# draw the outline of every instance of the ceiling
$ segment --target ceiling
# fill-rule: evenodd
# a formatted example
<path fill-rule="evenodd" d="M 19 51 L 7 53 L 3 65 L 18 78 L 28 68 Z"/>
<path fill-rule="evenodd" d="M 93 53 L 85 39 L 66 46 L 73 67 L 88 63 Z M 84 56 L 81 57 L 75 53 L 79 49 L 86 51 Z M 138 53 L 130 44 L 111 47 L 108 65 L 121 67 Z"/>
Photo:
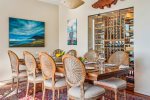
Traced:
<path fill-rule="evenodd" d="M 60 1 L 61 0 L 37 0 L 39 1 L 49 3 L 58 5 Z"/>

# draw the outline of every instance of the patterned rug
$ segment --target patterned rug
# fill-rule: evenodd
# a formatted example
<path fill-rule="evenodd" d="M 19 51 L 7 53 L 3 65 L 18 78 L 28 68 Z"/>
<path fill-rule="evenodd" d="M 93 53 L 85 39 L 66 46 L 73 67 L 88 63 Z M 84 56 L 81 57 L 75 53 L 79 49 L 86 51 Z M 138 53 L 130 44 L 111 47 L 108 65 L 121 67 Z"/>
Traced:
<path fill-rule="evenodd" d="M 28 97 L 25 97 L 26 91 L 26 84 L 22 84 L 19 89 L 19 93 L 17 95 L 16 92 L 17 91 L 11 90 L 11 86 L 10 85 L 6 85 L 0 88 L 0 100 L 33 100 L 32 95 L 32 91 L 29 90 L 29 94 Z M 149 100 L 149 99 L 133 95 L 129 94 L 128 92 L 127 95 L 127 100 Z M 105 100 L 114 100 L 114 93 L 111 91 L 106 91 L 105 96 Z M 67 89 L 63 89 L 65 90 L 61 90 L 60 93 L 60 99 L 58 100 L 63 100 L 67 100 Z M 52 92 L 51 90 L 47 90 L 45 96 L 45 100 L 52 100 Z M 42 91 L 41 93 L 40 91 L 36 93 L 36 97 L 35 100 L 42 100 Z M 123 93 L 121 92 L 119 92 L 118 100 L 123 100 Z M 56 90 L 55 97 L 57 98 L 57 92 Z M 30 86 L 30 90 L 32 87 L 33 86 Z M 57 100 L 59 99 L 55 99 L 56 100 Z M 99 100 L 101 100 L 100 98 Z"/>

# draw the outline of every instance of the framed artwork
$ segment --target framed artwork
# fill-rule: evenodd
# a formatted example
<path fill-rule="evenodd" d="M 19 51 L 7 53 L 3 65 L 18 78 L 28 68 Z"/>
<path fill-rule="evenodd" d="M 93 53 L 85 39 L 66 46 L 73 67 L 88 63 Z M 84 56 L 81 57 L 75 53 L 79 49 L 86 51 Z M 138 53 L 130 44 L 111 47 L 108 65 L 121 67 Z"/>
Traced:
<path fill-rule="evenodd" d="M 77 19 L 73 19 L 71 20 L 67 20 L 67 31 L 68 37 L 67 44 L 70 45 L 77 45 Z"/>
<path fill-rule="evenodd" d="M 22 19 L 18 18 L 14 18 L 10 17 L 9 20 L 9 47 L 44 47 L 45 43 L 45 22 L 30 20 Z"/>

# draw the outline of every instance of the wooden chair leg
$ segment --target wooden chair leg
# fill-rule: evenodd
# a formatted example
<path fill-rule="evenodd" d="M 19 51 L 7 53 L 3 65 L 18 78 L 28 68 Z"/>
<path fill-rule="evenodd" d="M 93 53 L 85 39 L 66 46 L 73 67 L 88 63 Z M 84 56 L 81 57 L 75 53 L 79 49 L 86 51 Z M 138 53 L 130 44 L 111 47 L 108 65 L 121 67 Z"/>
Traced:
<path fill-rule="evenodd" d="M 119 91 L 115 90 L 115 100 L 118 100 L 118 92 Z"/>
<path fill-rule="evenodd" d="M 42 82 L 42 93 L 44 90 L 44 82 Z"/>
<path fill-rule="evenodd" d="M 12 86 L 11 91 L 13 89 L 14 83 L 14 78 L 12 78 Z"/>
<path fill-rule="evenodd" d="M 67 100 L 69 100 L 69 96 L 67 94 Z"/>
<path fill-rule="evenodd" d="M 27 85 L 26 96 L 27 97 L 29 89 L 29 82 L 27 82 Z"/>
<path fill-rule="evenodd" d="M 124 100 L 126 100 L 126 88 L 124 91 Z"/>
<path fill-rule="evenodd" d="M 105 100 L 105 96 L 102 96 L 102 100 Z"/>
<path fill-rule="evenodd" d="M 68 91 L 70 87 L 67 83 L 67 91 Z M 67 94 L 67 100 L 69 100 L 70 99 L 68 93 Z"/>
<path fill-rule="evenodd" d="M 19 83 L 19 78 L 17 78 L 17 93 L 18 95 Z"/>
<path fill-rule="evenodd" d="M 44 100 L 45 94 L 45 86 L 43 89 L 43 93 L 42 100 Z"/>
<path fill-rule="evenodd" d="M 36 83 L 34 83 L 34 91 L 33 96 L 35 100 L 36 87 Z"/>
<path fill-rule="evenodd" d="M 55 89 L 53 89 L 53 95 L 52 100 L 55 100 Z"/>
<path fill-rule="evenodd" d="M 58 100 L 59 100 L 60 94 L 60 90 L 58 88 L 57 92 L 58 90 Z"/>

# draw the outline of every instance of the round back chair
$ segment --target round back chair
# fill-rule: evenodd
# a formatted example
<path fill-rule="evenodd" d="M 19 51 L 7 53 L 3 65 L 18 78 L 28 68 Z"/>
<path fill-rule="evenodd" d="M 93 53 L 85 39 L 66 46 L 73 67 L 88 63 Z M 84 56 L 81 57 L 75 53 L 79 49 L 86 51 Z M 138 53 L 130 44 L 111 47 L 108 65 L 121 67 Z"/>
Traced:
<path fill-rule="evenodd" d="M 37 65 L 36 60 L 32 54 L 30 52 L 24 51 L 23 54 L 24 54 L 25 64 L 27 68 L 27 72 L 28 76 L 31 75 L 33 75 L 34 78 L 36 78 L 36 69 Z"/>
<path fill-rule="evenodd" d="M 86 73 L 85 67 L 81 61 L 75 57 L 68 54 L 64 55 L 62 59 L 63 59 L 64 69 L 65 67 L 65 72 L 66 82 L 71 86 L 78 86 L 83 85 L 84 81 L 85 81 Z"/>
<path fill-rule="evenodd" d="M 29 90 L 29 83 L 33 83 L 33 85 L 34 89 L 33 87 L 34 93 L 33 91 L 33 96 L 35 99 L 36 88 L 36 84 L 39 83 L 43 83 L 43 79 L 41 74 L 40 73 L 36 73 L 36 70 L 38 66 L 35 58 L 32 54 L 26 51 L 24 51 L 24 56 L 25 62 L 27 69 L 28 78 L 27 85 L 26 97 L 27 97 Z"/>
<path fill-rule="evenodd" d="M 108 63 L 115 64 L 117 65 L 115 66 L 118 66 L 122 64 L 125 65 L 129 65 L 129 55 L 126 53 L 122 51 L 118 51 L 114 53 L 113 53 L 108 60 Z"/>
<path fill-rule="evenodd" d="M 44 52 L 40 53 L 40 57 L 39 55 L 41 67 L 42 71 L 42 73 L 44 80 L 52 79 L 53 84 L 54 83 L 56 68 L 56 66 L 54 61 L 53 58 L 46 53 Z"/>
<path fill-rule="evenodd" d="M 53 53 L 54 59 L 56 62 L 62 62 L 62 56 L 58 57 L 56 57 L 56 54 L 60 54 L 64 51 L 60 49 L 56 49 L 56 51 L 55 49 Z"/>
<path fill-rule="evenodd" d="M 59 93 L 60 89 L 62 89 L 66 88 L 65 78 L 64 80 L 64 78 L 60 78 L 59 76 L 59 78 L 55 77 L 56 67 L 56 65 L 52 57 L 46 53 L 45 52 L 41 52 L 39 55 L 42 72 L 42 75 L 44 80 L 43 84 L 44 82 L 44 86 L 43 90 L 44 88 L 42 100 L 44 100 L 45 92 L 46 89 L 51 89 L 53 93 L 53 95 L 52 100 L 55 100 L 56 99 L 55 95 L 55 91 L 56 89 L 58 94 L 57 97 L 58 95 L 58 100 L 59 100 L 59 96 L 60 98 Z M 56 78 L 58 79 L 55 79 Z"/>
<path fill-rule="evenodd" d="M 86 74 L 86 72 L 84 64 L 77 58 L 68 54 L 67 54 L 63 56 L 63 61 L 65 72 L 65 76 L 67 84 L 68 94 L 67 94 L 68 99 L 66 100 L 92 100 L 96 100 L 102 96 L 101 93 L 102 95 L 105 91 L 105 90 L 97 86 L 92 85 L 87 83 L 85 84 L 84 85 Z M 95 91 L 90 91 L 93 90 Z M 90 95 L 91 94 L 93 95 Z"/>
<path fill-rule="evenodd" d="M 60 49 L 56 49 L 55 51 L 54 49 L 53 56 L 57 56 L 55 55 L 58 54 L 64 51 Z"/>
<path fill-rule="evenodd" d="M 19 79 L 27 77 L 26 70 L 19 70 L 19 58 L 18 57 L 13 51 L 9 50 L 8 53 L 10 60 L 12 72 L 12 89 L 13 87 L 15 78 L 17 82 L 17 86 L 16 89 L 17 87 L 17 92 L 18 94 L 19 84 Z"/>
<path fill-rule="evenodd" d="M 72 49 L 73 50 L 70 50 L 66 53 L 71 55 L 73 55 L 71 56 L 77 57 L 77 51 Z"/>
<path fill-rule="evenodd" d="M 12 73 L 17 73 L 18 75 L 19 71 L 19 58 L 18 57 L 13 51 L 9 50 L 8 53 L 10 60 L 11 65 Z"/>
<path fill-rule="evenodd" d="M 98 58 L 98 53 L 94 50 L 89 50 L 84 56 L 85 59 L 90 62 L 96 62 Z"/>

